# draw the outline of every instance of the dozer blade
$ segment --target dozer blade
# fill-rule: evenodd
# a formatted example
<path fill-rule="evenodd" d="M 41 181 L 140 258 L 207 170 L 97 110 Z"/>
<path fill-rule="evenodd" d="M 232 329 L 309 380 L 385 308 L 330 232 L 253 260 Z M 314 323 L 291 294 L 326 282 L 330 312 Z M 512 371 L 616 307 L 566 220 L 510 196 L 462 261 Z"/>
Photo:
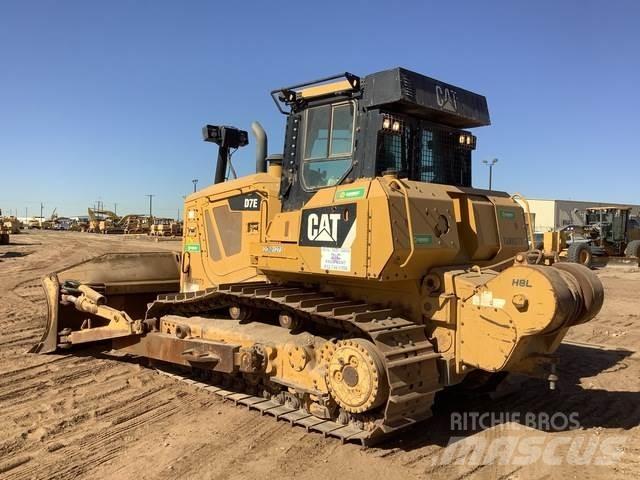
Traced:
<path fill-rule="evenodd" d="M 60 338 L 71 332 L 81 331 L 85 329 L 94 331 L 94 336 L 88 335 L 72 343 L 86 343 L 131 334 L 127 321 L 144 319 L 147 306 L 159 294 L 179 291 L 179 254 L 172 252 L 145 252 L 143 253 L 116 253 L 106 254 L 45 276 L 42 281 L 47 303 L 47 322 L 41 340 L 28 351 L 32 353 L 50 353 L 70 344 L 60 345 Z M 89 288 L 96 298 L 96 303 L 86 307 L 79 302 L 73 303 L 78 298 L 71 295 L 65 295 L 66 289 L 77 285 L 82 285 Z M 122 314 L 127 317 L 122 319 L 119 325 L 105 325 L 104 310 L 110 316 Z"/>

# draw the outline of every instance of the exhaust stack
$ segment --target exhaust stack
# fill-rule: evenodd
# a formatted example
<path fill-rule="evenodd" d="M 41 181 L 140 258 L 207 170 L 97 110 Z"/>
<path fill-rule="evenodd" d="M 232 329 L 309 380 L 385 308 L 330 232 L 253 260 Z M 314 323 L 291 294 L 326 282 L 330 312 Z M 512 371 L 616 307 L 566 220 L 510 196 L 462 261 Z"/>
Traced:
<path fill-rule="evenodd" d="M 266 133 L 263 127 L 258 121 L 254 121 L 251 125 L 252 131 L 256 139 L 256 173 L 263 173 L 267 171 L 267 162 L 268 142 Z"/>

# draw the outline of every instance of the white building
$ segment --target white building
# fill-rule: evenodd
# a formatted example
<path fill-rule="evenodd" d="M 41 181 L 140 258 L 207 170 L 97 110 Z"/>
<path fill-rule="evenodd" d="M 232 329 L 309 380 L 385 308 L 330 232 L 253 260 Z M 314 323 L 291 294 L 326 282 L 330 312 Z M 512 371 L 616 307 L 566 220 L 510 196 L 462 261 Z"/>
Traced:
<path fill-rule="evenodd" d="M 631 207 L 631 216 L 640 216 L 640 205 L 584 201 L 564 200 L 542 199 L 527 199 L 533 219 L 534 231 L 538 233 L 555 230 L 567 225 L 574 224 L 580 225 L 584 223 L 585 209 L 592 207 Z M 524 204 L 520 202 L 523 206 L 525 208 Z"/>

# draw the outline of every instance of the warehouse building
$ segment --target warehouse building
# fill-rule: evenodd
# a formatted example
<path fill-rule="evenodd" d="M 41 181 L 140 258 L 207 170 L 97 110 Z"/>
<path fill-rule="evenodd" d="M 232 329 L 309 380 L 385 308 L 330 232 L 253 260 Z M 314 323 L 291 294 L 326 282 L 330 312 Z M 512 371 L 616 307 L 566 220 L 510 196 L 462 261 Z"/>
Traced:
<path fill-rule="evenodd" d="M 585 209 L 593 207 L 631 207 L 631 216 L 640 217 L 640 205 L 599 202 L 565 200 L 543 199 L 527 199 L 531 212 L 535 232 L 538 233 L 560 229 L 565 226 L 573 224 L 583 225 L 585 216 Z"/>

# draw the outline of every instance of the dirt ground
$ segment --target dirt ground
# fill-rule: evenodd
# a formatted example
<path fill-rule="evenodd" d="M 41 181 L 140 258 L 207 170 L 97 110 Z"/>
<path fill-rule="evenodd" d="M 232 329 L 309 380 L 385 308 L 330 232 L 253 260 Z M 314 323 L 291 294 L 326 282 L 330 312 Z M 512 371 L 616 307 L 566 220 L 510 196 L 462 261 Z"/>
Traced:
<path fill-rule="evenodd" d="M 136 251 L 180 248 L 177 243 L 66 232 L 32 232 L 12 236 L 10 245 L 0 247 L 0 479 L 54 478 L 180 479 L 303 478 L 317 479 L 338 478 L 397 479 L 440 478 L 566 479 L 635 478 L 640 477 L 640 302 L 640 270 L 627 268 L 602 270 L 598 273 L 606 288 L 606 302 L 598 318 L 574 329 L 560 349 L 559 389 L 551 392 L 543 381 L 511 379 L 498 396 L 465 406 L 465 414 L 508 415 L 508 424 L 464 429 L 452 424 L 453 414 L 443 413 L 383 445 L 368 449 L 326 438 L 224 402 L 213 396 L 131 362 L 117 362 L 96 352 L 73 356 L 24 354 L 39 338 L 45 315 L 45 304 L 38 280 L 43 274 L 108 251 Z M 492 451 L 477 450 L 475 460 L 447 447 L 452 437 L 466 437 L 463 442 L 492 445 Z M 546 428 L 542 420 L 559 413 L 576 416 L 578 428 Z M 526 458 L 501 455 L 514 445 L 522 455 L 531 451 L 524 441 L 538 441 L 545 454 Z M 527 415 L 535 415 L 533 423 L 526 421 Z"/>

